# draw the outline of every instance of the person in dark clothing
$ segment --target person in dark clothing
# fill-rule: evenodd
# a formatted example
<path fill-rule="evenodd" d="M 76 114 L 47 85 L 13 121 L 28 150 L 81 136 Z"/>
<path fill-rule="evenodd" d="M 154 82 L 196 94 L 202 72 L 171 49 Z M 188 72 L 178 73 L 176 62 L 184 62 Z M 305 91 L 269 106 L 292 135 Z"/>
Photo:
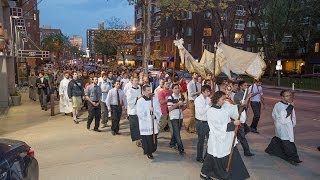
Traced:
<path fill-rule="evenodd" d="M 36 83 L 38 90 L 39 99 L 42 110 L 48 111 L 47 110 L 47 98 L 49 85 L 48 80 L 44 78 L 44 73 L 42 72 L 39 73 L 39 77 L 36 81 Z"/>
<path fill-rule="evenodd" d="M 72 101 L 73 111 L 73 119 L 76 124 L 80 123 L 79 122 L 78 120 L 79 116 L 79 110 L 81 107 L 82 102 L 82 98 L 84 95 L 84 86 L 78 78 L 77 72 L 73 72 L 73 79 L 69 82 L 68 87 L 68 94 L 70 101 L 71 103 Z"/>

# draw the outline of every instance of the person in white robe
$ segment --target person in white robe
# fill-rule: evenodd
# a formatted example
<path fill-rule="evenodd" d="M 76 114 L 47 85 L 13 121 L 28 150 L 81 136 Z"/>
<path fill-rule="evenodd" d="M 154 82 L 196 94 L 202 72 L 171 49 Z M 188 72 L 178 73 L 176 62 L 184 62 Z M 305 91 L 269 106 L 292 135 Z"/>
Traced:
<path fill-rule="evenodd" d="M 126 92 L 127 100 L 127 112 L 129 117 L 130 131 L 132 141 L 136 141 L 136 145 L 139 147 L 141 147 L 141 140 L 139 126 L 139 122 L 137 114 L 137 107 L 136 107 L 138 99 L 141 97 L 141 92 L 139 84 L 138 85 L 139 81 L 137 77 L 133 78 L 131 89 L 130 87 Z"/>
<path fill-rule="evenodd" d="M 158 126 L 161 115 L 160 103 L 158 102 L 157 98 L 153 97 L 152 90 L 151 92 L 151 87 L 148 85 L 144 85 L 142 91 L 143 89 L 143 95 L 137 102 L 137 113 L 139 120 L 139 128 L 142 141 L 142 145 L 144 152 L 144 153 L 149 159 L 153 159 L 154 158 L 152 153 L 156 152 L 157 146 L 157 142 Z M 155 140 L 153 139 L 153 135 L 155 136 Z"/>
<path fill-rule="evenodd" d="M 275 127 L 275 135 L 272 139 L 265 152 L 271 155 L 277 156 L 287 161 L 293 165 L 297 165 L 302 162 L 299 157 L 297 153 L 297 149 L 294 142 L 294 131 L 293 129 L 296 125 L 296 116 L 294 108 L 293 95 L 290 90 L 284 90 L 280 92 L 281 101 L 275 104 L 272 114 L 272 117 L 274 121 Z"/>
<path fill-rule="evenodd" d="M 68 85 L 70 81 L 69 77 L 69 73 L 67 72 L 64 73 L 64 77 L 61 81 L 59 86 L 59 90 L 60 102 L 59 101 L 60 112 L 65 114 L 66 115 L 72 112 L 72 105 L 69 100 L 68 93 Z"/>
<path fill-rule="evenodd" d="M 245 118 L 245 113 L 242 113 L 239 121 L 238 107 L 225 101 L 226 97 L 225 93 L 221 91 L 217 91 L 213 96 L 211 100 L 212 106 L 207 110 L 206 117 L 210 129 L 208 143 L 207 155 L 203 163 L 203 166 L 201 170 L 200 177 L 203 179 L 208 179 L 212 178 L 221 179 L 235 179 L 240 180 L 245 179 L 250 177 L 250 176 L 243 162 L 238 150 L 236 146 L 238 140 L 235 140 L 234 149 L 229 173 L 226 170 L 228 161 L 234 135 L 235 126 L 240 125 L 241 121 Z M 230 120 L 235 118 L 235 121 Z"/>

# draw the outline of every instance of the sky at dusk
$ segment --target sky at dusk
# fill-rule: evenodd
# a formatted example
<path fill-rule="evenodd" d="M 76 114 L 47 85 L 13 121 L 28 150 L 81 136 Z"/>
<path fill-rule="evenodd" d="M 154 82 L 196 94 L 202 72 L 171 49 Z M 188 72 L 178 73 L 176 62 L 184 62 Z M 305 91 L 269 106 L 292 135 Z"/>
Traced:
<path fill-rule="evenodd" d="M 51 28 L 60 28 L 64 34 L 70 37 L 73 35 L 78 35 L 82 36 L 83 40 L 83 46 L 86 47 L 86 30 L 90 28 L 96 28 L 100 22 L 104 22 L 109 19 L 113 17 L 121 18 L 121 20 L 126 22 L 132 26 L 134 22 L 134 6 L 129 6 L 127 0 L 44 0 L 37 6 L 40 11 L 40 27 L 45 26 L 51 26 Z"/>

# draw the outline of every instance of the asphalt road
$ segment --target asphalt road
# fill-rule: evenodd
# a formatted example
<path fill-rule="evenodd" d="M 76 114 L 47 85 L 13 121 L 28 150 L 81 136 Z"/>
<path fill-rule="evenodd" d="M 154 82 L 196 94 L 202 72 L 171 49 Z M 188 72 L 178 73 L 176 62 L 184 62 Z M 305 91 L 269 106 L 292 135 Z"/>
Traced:
<path fill-rule="evenodd" d="M 192 180 L 200 179 L 199 174 L 202 164 L 195 162 L 197 135 L 189 134 L 182 130 L 182 139 L 186 152 L 186 156 L 180 156 L 177 151 L 168 147 L 170 139 L 169 133 L 160 134 L 158 149 L 155 155 L 155 160 L 149 160 L 142 154 L 142 150 L 138 148 L 130 140 L 128 120 L 121 120 L 121 136 L 112 136 L 108 127 L 101 133 L 86 130 L 85 118 L 88 114 L 83 114 L 84 121 L 77 125 L 72 122 L 72 118 L 59 114 L 53 117 L 49 116 L 50 112 L 41 111 L 37 102 L 31 102 L 24 98 L 22 106 L 10 108 L 8 115 L 0 117 L 0 136 L 10 138 L 24 140 L 33 148 L 40 165 L 40 179 L 47 180 L 63 179 L 70 180 L 94 180 L 115 179 L 120 180 L 124 179 L 151 180 L 157 179 Z M 264 151 L 274 134 L 274 126 L 271 117 L 271 112 L 274 104 L 279 98 L 279 90 L 264 89 L 266 104 L 258 126 L 260 134 L 249 133 L 247 137 L 252 152 L 257 154 L 253 157 L 242 157 L 253 180 L 287 179 L 320 179 L 319 165 L 320 159 L 320 152 L 315 149 L 320 145 L 320 121 L 319 114 L 320 98 L 319 94 L 297 93 L 295 99 L 297 118 L 297 126 L 295 130 L 295 139 L 299 154 L 303 163 L 298 166 L 293 166 L 279 158 L 267 155 Z M 250 126 L 252 114 L 250 108 L 248 122 Z M 238 149 L 242 152 L 242 148 L 239 144 Z"/>

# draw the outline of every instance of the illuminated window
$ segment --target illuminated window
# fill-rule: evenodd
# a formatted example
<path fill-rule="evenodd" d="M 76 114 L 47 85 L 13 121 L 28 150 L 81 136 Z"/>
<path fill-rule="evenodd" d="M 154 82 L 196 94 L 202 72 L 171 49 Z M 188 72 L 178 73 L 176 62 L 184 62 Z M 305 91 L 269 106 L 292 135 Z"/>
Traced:
<path fill-rule="evenodd" d="M 204 28 L 203 32 L 203 36 L 212 36 L 212 29 L 210 28 Z"/>
<path fill-rule="evenodd" d="M 235 33 L 234 43 L 243 44 L 244 44 L 244 40 L 243 35 L 242 33 Z"/>
<path fill-rule="evenodd" d="M 320 46 L 319 48 L 320 44 L 320 43 L 315 43 L 315 52 L 318 53 L 319 51 Z"/>

